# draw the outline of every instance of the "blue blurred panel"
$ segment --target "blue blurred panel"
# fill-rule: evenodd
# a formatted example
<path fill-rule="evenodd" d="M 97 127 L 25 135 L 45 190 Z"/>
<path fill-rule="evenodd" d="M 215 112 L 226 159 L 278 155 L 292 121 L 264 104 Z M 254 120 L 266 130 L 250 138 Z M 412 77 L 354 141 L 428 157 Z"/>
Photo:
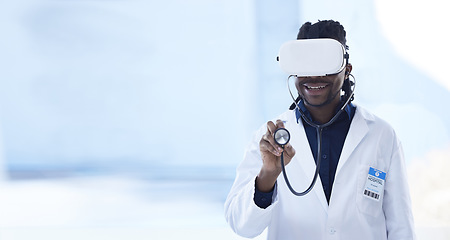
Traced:
<path fill-rule="evenodd" d="M 230 1 L 172 1 L 80 1 L 35 1 L 31 3 L 8 3 L 3 11 L 12 21 L 1 23 L 8 30 L 7 38 L 2 40 L 1 72 L 1 122 L 7 163 L 12 170 L 58 168 L 135 169 L 144 171 L 166 166 L 212 166 L 219 165 L 234 166 L 240 161 L 243 147 L 254 129 L 247 130 L 248 122 L 257 121 L 256 99 L 259 93 L 252 88 L 255 83 L 255 29 L 255 19 L 252 2 Z"/>

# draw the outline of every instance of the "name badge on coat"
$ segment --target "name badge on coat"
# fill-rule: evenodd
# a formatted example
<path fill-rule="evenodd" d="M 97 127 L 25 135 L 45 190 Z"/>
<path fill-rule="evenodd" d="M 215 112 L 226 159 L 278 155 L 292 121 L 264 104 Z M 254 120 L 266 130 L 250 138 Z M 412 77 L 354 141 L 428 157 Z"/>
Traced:
<path fill-rule="evenodd" d="M 373 200 L 379 201 L 384 190 L 385 179 L 386 177 L 386 173 L 377 169 L 370 167 L 365 186 L 363 194 L 367 197 Z"/>

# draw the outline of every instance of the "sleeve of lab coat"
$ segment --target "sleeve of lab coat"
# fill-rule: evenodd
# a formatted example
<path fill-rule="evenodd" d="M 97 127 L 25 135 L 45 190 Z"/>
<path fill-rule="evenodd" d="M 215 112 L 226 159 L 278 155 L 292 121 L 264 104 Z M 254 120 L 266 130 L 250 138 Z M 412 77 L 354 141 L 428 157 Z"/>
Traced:
<path fill-rule="evenodd" d="M 265 126 L 256 132 L 253 140 L 246 150 L 243 160 L 237 169 L 236 178 L 225 203 L 225 216 L 227 221 L 235 233 L 241 236 L 251 238 L 260 235 L 269 224 L 272 216 L 273 209 L 277 207 L 277 189 L 275 186 L 272 204 L 265 209 L 259 208 L 255 203 L 253 199 L 255 190 L 255 179 L 259 172 L 262 165 L 262 162 L 259 149 L 259 141 L 265 130 Z"/>
<path fill-rule="evenodd" d="M 407 181 L 406 165 L 401 144 L 397 141 L 394 142 L 395 146 L 393 152 L 389 169 L 386 179 L 383 203 L 383 209 L 386 220 L 387 236 L 389 240 L 407 240 L 415 239 L 414 222 L 411 207 L 411 202 L 409 188 Z"/>

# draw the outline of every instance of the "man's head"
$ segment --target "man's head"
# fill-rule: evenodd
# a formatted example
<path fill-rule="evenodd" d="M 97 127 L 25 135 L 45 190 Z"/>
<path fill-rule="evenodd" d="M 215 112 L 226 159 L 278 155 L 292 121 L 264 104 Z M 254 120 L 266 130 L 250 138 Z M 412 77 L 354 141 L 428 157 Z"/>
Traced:
<path fill-rule="evenodd" d="M 300 95 L 305 101 L 306 105 L 320 107 L 332 103 L 333 105 L 338 104 L 340 96 L 340 89 L 344 90 L 345 95 L 349 96 L 351 92 L 350 89 L 350 84 L 349 75 L 352 69 L 351 64 L 347 64 L 343 71 L 337 74 L 324 77 L 306 77 L 298 78 L 296 82 L 297 89 Z M 302 25 L 297 36 L 297 39 L 306 39 L 329 38 L 337 40 L 347 49 L 346 40 L 346 33 L 343 26 L 339 22 L 331 20 L 317 21 L 317 23 L 311 24 L 309 21 Z"/>
<path fill-rule="evenodd" d="M 297 36 L 297 39 L 307 39 L 326 38 L 330 38 L 334 39 L 338 41 L 348 50 L 348 46 L 346 44 L 346 32 L 343 27 L 338 21 L 328 20 L 320 21 L 320 19 L 317 23 L 311 24 L 311 22 L 307 22 L 302 25 Z"/>

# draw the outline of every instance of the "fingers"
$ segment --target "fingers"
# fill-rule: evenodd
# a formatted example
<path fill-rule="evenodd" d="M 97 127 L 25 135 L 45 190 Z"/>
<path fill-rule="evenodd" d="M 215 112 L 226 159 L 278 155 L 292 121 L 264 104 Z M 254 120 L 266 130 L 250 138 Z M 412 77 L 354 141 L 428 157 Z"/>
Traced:
<path fill-rule="evenodd" d="M 274 135 L 275 131 L 280 128 L 285 128 L 283 121 L 278 120 L 274 122 L 271 121 L 267 122 L 267 131 L 262 137 L 260 141 L 260 148 L 261 156 L 263 161 L 263 165 L 266 166 L 266 169 L 276 169 L 277 173 L 281 172 L 280 156 L 284 153 L 284 161 L 285 165 L 289 164 L 289 163 L 295 154 L 295 150 L 289 142 L 283 148 L 275 142 Z"/>
<path fill-rule="evenodd" d="M 267 130 L 266 134 L 264 134 L 260 142 L 260 146 L 261 150 L 265 150 L 271 152 L 273 155 L 280 156 L 283 151 L 283 149 L 275 142 L 274 137 L 274 132 L 279 128 L 284 128 L 284 124 L 281 120 L 277 120 L 275 125 L 272 121 L 267 122 Z"/>
<path fill-rule="evenodd" d="M 277 127 L 272 121 L 268 121 L 267 124 L 267 128 L 268 132 L 267 130 L 266 134 L 268 133 L 274 135 L 272 134 L 276 131 Z"/>
<path fill-rule="evenodd" d="M 284 124 L 282 120 L 278 119 L 277 121 L 276 119 L 276 129 L 281 128 L 285 128 Z"/>
<path fill-rule="evenodd" d="M 276 119 L 276 124 L 275 124 L 271 121 L 267 122 L 267 125 L 268 129 L 272 135 L 277 129 L 281 128 L 285 128 L 284 123 L 282 120 L 278 119 L 277 121 Z"/>
<path fill-rule="evenodd" d="M 267 132 L 263 135 L 261 140 L 260 143 L 260 150 L 263 151 L 267 151 L 273 154 L 273 155 L 280 156 L 282 151 L 281 147 L 279 145 L 275 143 L 273 136 L 273 134 L 276 129 L 275 124 L 272 122 L 268 122 L 267 125 Z"/>

